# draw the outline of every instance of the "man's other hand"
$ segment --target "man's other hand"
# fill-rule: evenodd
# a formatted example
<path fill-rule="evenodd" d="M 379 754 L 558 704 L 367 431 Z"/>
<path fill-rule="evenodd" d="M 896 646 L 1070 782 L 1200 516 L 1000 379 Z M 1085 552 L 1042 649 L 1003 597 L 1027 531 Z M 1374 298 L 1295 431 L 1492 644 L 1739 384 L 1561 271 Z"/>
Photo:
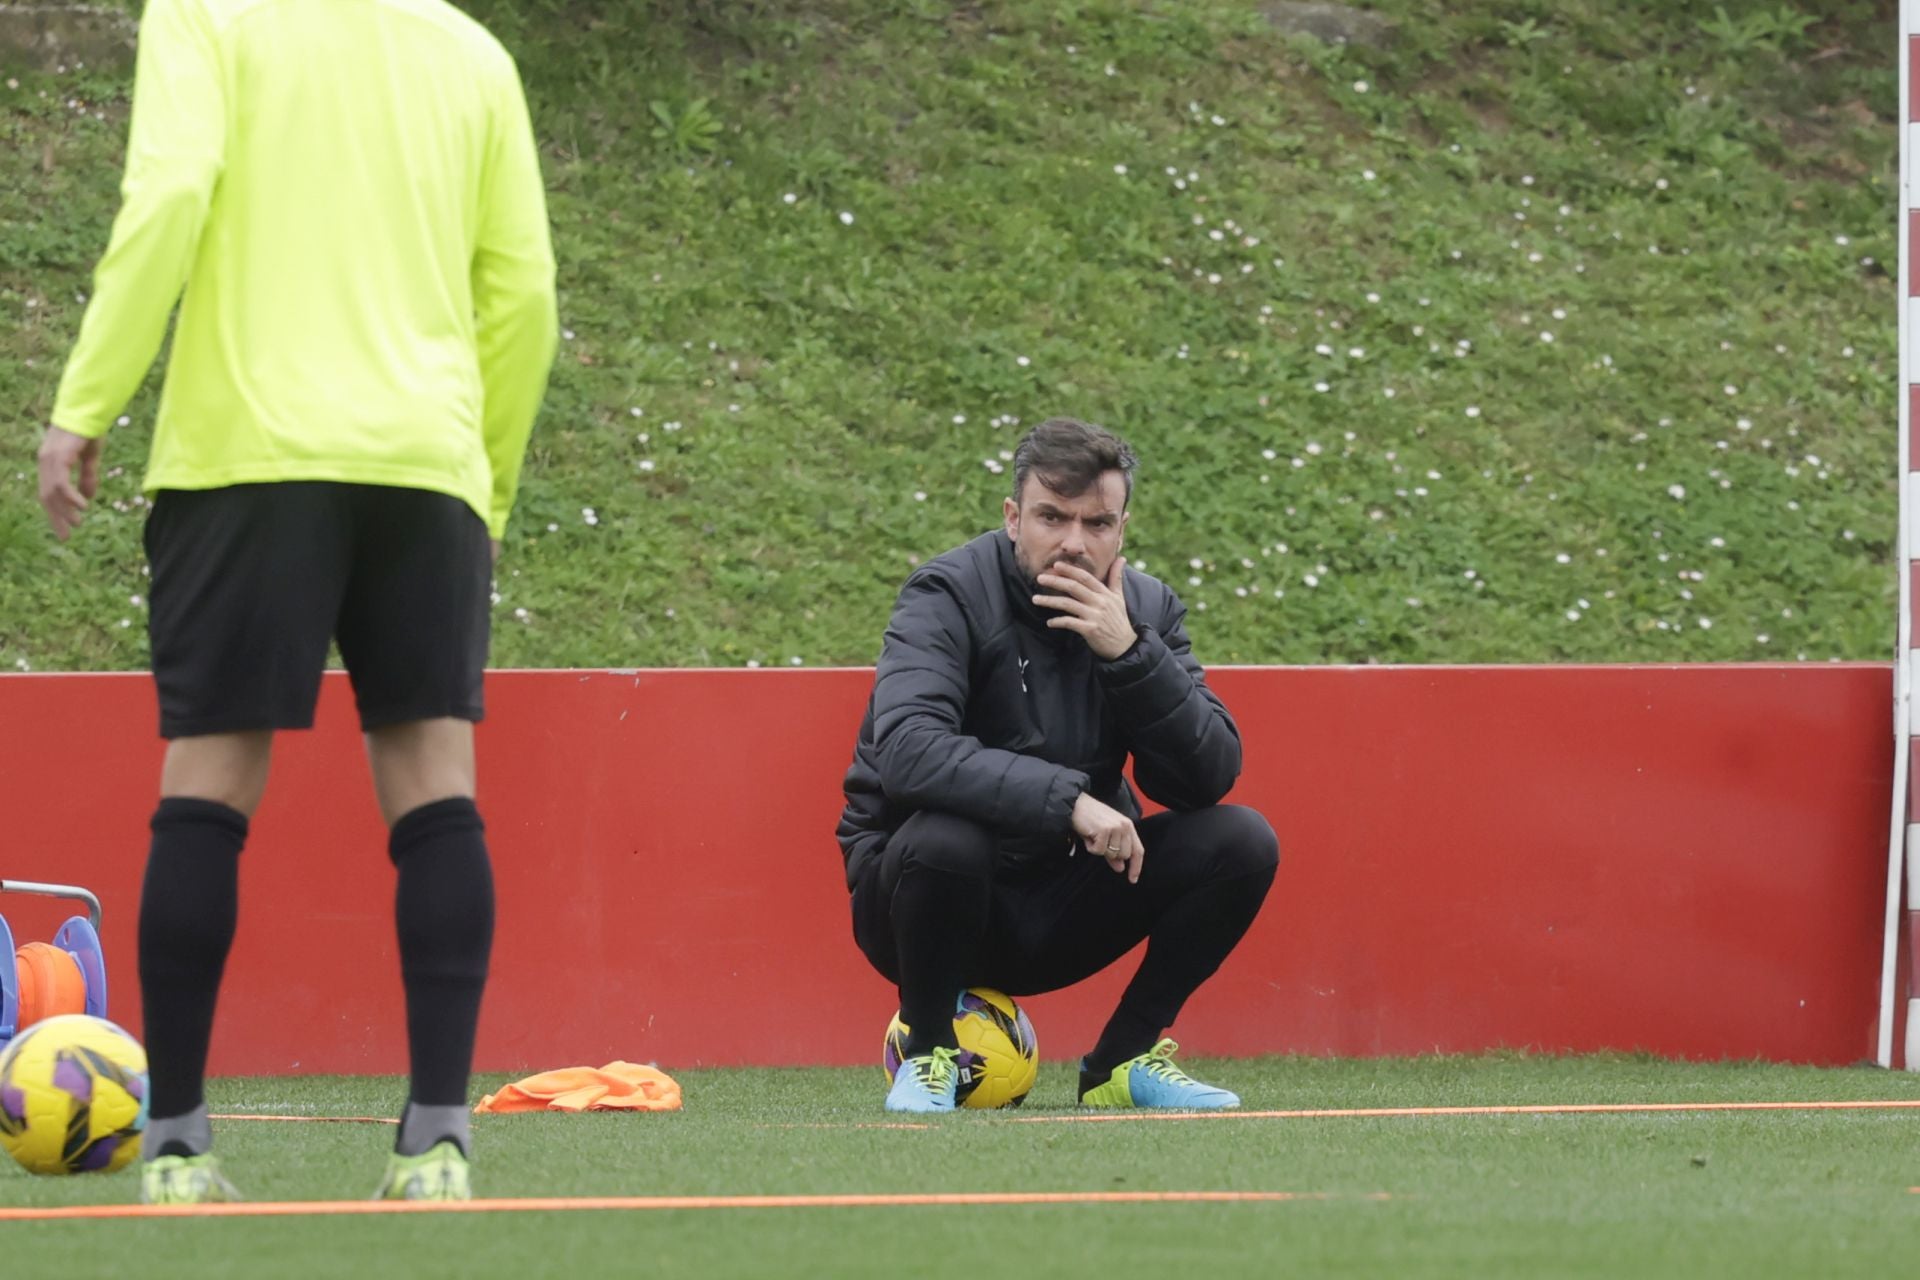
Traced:
<path fill-rule="evenodd" d="M 98 491 L 101 442 L 98 438 L 87 438 L 51 425 L 47 428 L 38 453 L 39 498 L 56 538 L 65 542 L 73 528 L 80 523 L 91 499 Z M 77 465 L 79 475 L 76 486 L 74 473 Z"/>
<path fill-rule="evenodd" d="M 1076 800 L 1071 817 L 1072 827 L 1090 853 L 1104 857 L 1115 871 L 1126 873 L 1130 883 L 1138 883 L 1144 858 L 1144 846 L 1132 821 L 1118 811 L 1083 792 Z"/>

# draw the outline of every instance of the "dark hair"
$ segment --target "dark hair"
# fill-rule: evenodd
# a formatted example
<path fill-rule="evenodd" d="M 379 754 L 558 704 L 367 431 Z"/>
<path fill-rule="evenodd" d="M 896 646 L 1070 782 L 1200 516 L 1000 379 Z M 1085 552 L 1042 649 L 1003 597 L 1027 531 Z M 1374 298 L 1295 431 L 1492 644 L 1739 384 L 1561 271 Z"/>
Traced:
<path fill-rule="evenodd" d="M 1028 475 L 1036 475 L 1046 487 L 1068 498 L 1077 497 L 1098 482 L 1103 473 L 1118 470 L 1124 481 L 1123 508 L 1130 499 L 1136 458 L 1128 444 L 1103 427 L 1069 418 L 1051 418 L 1035 426 L 1020 442 L 1014 453 L 1013 499 L 1019 503 Z"/>

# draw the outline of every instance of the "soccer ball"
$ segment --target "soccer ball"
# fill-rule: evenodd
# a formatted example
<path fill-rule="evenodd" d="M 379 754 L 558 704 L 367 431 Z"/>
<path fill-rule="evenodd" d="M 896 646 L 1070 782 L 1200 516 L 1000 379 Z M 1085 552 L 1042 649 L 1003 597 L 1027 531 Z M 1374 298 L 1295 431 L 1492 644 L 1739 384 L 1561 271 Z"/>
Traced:
<path fill-rule="evenodd" d="M 145 1050 L 131 1035 L 107 1020 L 78 1013 L 47 1018 L 23 1030 L 0 1055 L 0 1145 L 30 1173 L 51 1175 L 119 1170 L 137 1158 L 148 1117 L 148 1078 Z"/>
<path fill-rule="evenodd" d="M 1028 1017 L 1005 993 L 978 987 L 962 992 L 953 1019 L 960 1052 L 956 1062 L 958 1068 L 957 1101 L 972 1109 L 1019 1106 L 1033 1087 L 1037 1074 L 1037 1039 Z M 890 1083 L 903 1060 L 908 1028 L 896 1013 L 886 1031 L 882 1063 Z"/>

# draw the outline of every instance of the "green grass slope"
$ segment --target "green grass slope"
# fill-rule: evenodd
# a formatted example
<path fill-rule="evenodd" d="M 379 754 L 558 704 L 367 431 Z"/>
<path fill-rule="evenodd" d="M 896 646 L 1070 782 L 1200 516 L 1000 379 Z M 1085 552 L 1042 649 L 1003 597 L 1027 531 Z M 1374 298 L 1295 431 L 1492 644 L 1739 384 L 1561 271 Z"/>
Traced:
<path fill-rule="evenodd" d="M 1208 662 L 1827 660 L 1887 658 L 1894 622 L 1896 85 L 1892 4 L 1380 0 L 1399 35 L 1381 51 L 1281 35 L 1254 0 L 985 1 L 470 0 L 521 60 L 542 141 L 560 260 L 564 342 L 499 577 L 495 659 L 500 665 L 778 665 L 870 662 L 894 592 L 912 565 L 997 522 L 1011 448 L 1024 427 L 1060 412 L 1100 420 L 1129 436 L 1143 459 L 1128 552 L 1187 599 L 1197 651 Z M 5 82 L 0 114 L 0 669 L 134 668 L 144 661 L 138 484 L 153 383 L 109 442 L 110 477 L 97 517 L 65 548 L 46 534 L 33 498 L 32 449 L 114 210 L 127 84 L 75 69 Z"/>

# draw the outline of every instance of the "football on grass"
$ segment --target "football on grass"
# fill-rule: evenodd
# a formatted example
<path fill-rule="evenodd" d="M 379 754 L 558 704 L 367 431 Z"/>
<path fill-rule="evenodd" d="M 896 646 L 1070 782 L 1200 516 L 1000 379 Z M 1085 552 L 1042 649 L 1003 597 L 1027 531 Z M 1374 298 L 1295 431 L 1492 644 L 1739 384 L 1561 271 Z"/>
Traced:
<path fill-rule="evenodd" d="M 955 1008 L 954 1026 L 960 1051 L 956 1064 L 960 1072 L 955 1097 L 961 1105 L 977 1108 L 1017 1107 L 1032 1089 L 1037 1073 L 1037 1041 L 1029 1018 L 1006 994 L 986 988 L 971 988 L 962 993 Z M 896 1012 L 886 1031 L 882 1064 L 891 1083 L 903 1059 L 908 1029 Z"/>
<path fill-rule="evenodd" d="M 131 1035 L 105 1019 L 76 1014 L 47 1018 L 24 1029 L 0 1055 L 0 1145 L 28 1172 L 47 1175 L 116 1171 L 136 1159 L 148 1117 L 148 1080 L 145 1050 Z"/>

